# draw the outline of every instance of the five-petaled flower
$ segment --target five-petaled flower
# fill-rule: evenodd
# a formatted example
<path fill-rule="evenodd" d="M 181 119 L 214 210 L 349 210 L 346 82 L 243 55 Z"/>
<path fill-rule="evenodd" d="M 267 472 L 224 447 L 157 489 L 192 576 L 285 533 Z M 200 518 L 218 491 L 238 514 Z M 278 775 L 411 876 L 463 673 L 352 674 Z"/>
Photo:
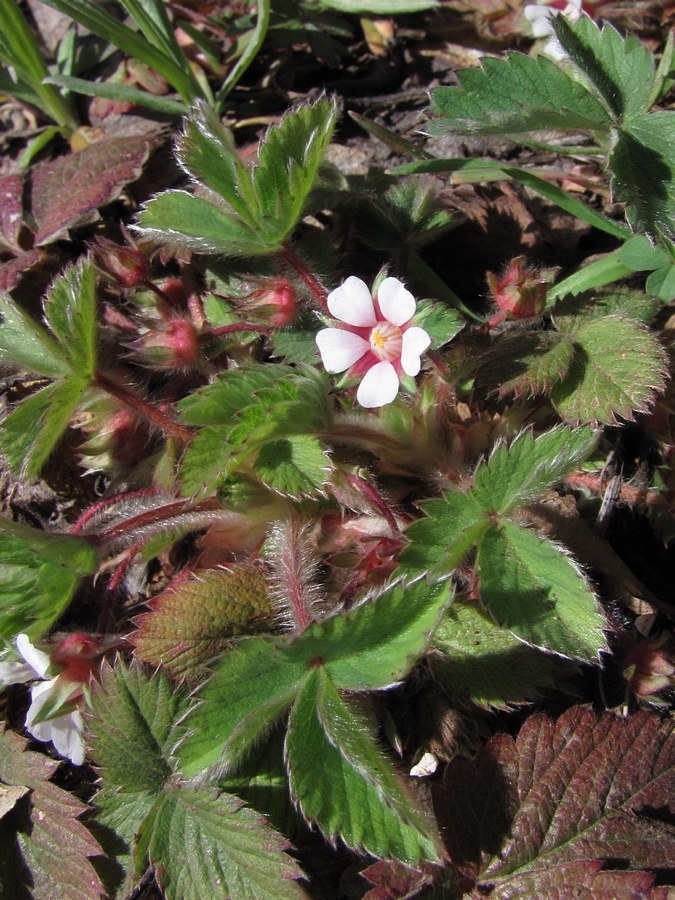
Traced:
<path fill-rule="evenodd" d="M 431 340 L 425 329 L 411 324 L 416 308 L 415 299 L 400 281 L 393 277 L 383 278 L 374 298 L 367 286 L 359 277 L 351 276 L 340 286 L 328 294 L 327 303 L 329 311 L 341 323 L 340 327 L 329 327 L 318 332 L 316 339 L 324 367 L 328 373 L 340 373 L 350 369 L 350 376 L 363 376 L 357 392 L 357 402 L 364 407 L 371 408 L 386 405 L 394 400 L 399 390 L 399 381 L 404 373 L 410 376 L 417 375 L 421 366 L 420 355 L 430 346 Z"/>

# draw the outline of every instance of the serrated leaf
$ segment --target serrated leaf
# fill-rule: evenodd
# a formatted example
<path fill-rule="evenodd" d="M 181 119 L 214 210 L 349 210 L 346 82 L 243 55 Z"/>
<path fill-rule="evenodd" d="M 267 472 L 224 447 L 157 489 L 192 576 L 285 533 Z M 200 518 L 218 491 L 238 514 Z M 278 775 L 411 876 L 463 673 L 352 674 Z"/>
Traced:
<path fill-rule="evenodd" d="M 482 886 L 489 887 L 491 896 L 565 896 L 570 886 L 590 897 L 618 897 L 649 896 L 650 875 L 634 870 L 672 867 L 675 856 L 675 841 L 661 814 L 672 803 L 675 754 L 672 722 L 645 711 L 623 719 L 606 712 L 598 718 L 591 710 L 573 707 L 554 722 L 545 715 L 535 715 L 526 720 L 516 740 L 506 735 L 495 735 L 472 761 L 455 756 L 445 773 L 444 802 L 438 808 L 445 823 L 447 846 L 452 861 L 476 886 L 476 893 L 483 893 Z M 482 827 L 468 831 L 466 821 L 480 822 Z"/>
<path fill-rule="evenodd" d="M 258 227 L 270 242 L 278 246 L 294 227 L 299 219 L 308 195 L 315 183 L 325 150 L 330 142 L 337 118 L 337 103 L 332 99 L 323 98 L 311 105 L 305 105 L 285 115 L 278 126 L 268 129 L 259 147 L 258 163 L 253 171 L 252 180 L 258 203 Z"/>
<path fill-rule="evenodd" d="M 241 223 L 226 210 L 203 198 L 178 190 L 171 190 L 157 195 L 147 202 L 139 214 L 137 229 L 142 236 L 173 247 L 188 249 L 198 253 L 236 256 L 253 256 L 274 252 L 278 247 L 278 243 L 271 243 L 258 232 Z"/>
<path fill-rule="evenodd" d="M 19 403 L 16 407 L 0 424 L 0 448 L 7 458 L 13 471 L 25 478 L 32 479 L 37 476 L 68 427 L 88 382 L 75 377 L 68 377 L 38 391 Z"/>
<path fill-rule="evenodd" d="M 69 375 L 70 369 L 67 358 L 63 351 L 41 326 L 25 314 L 9 297 L 3 296 L 0 300 L 0 312 L 2 319 L 0 326 L 0 352 L 3 362 L 16 365 L 28 371 L 55 378 Z"/>
<path fill-rule="evenodd" d="M 45 319 L 60 344 L 73 372 L 81 379 L 86 381 L 93 377 L 95 366 L 96 314 L 96 296 L 95 269 L 92 259 L 88 258 L 64 269 L 48 290 L 44 304 Z"/>
<path fill-rule="evenodd" d="M 252 402 L 252 398 L 260 391 L 273 386 L 277 383 L 297 376 L 298 371 L 289 366 L 279 365 L 259 365 L 244 369 L 233 369 L 219 374 L 212 383 L 194 392 L 179 402 L 177 406 L 182 423 L 189 426 L 224 425 L 234 425 L 239 411 Z"/>
<path fill-rule="evenodd" d="M 290 848 L 290 844 L 267 824 L 265 819 L 234 796 L 205 789 L 190 789 L 182 787 L 167 789 L 156 803 L 144 824 L 137 854 L 142 860 L 147 856 L 156 869 L 158 882 L 167 900 L 199 900 L 216 894 L 237 900 L 268 900 L 271 896 L 286 900 L 307 896 L 295 880 L 301 878 L 303 874 L 294 861 L 282 851 Z"/>
<path fill-rule="evenodd" d="M 451 598 L 451 590 L 447 583 L 431 586 L 419 581 L 411 585 L 396 584 L 388 587 L 379 597 L 368 600 L 351 610 L 311 625 L 290 645 L 287 652 L 290 659 L 312 666 L 314 660 L 319 660 L 334 684 L 342 690 L 360 691 L 386 689 L 403 680 L 422 653 Z"/>
<path fill-rule="evenodd" d="M 215 674 L 198 694 L 199 703 L 191 712 L 186 721 L 188 735 L 177 750 L 184 775 L 192 777 L 219 763 L 224 766 L 235 761 L 278 720 L 292 702 L 308 670 L 305 664 L 291 659 L 271 640 L 260 638 L 250 638 L 241 642 L 234 651 L 226 655 L 215 669 Z"/>
<path fill-rule="evenodd" d="M 317 362 L 318 354 L 316 339 L 319 323 L 315 316 L 307 317 L 300 316 L 296 319 L 291 327 L 276 329 L 270 337 L 274 351 L 274 356 L 281 358 L 290 363 L 301 363 L 312 364 Z"/>
<path fill-rule="evenodd" d="M 654 298 L 649 296 L 643 291 L 616 287 L 590 299 L 586 296 L 567 297 L 555 303 L 552 314 L 556 328 L 560 332 L 572 336 L 579 327 L 589 321 L 610 316 L 620 316 L 639 321 L 646 325 L 652 321 L 659 307 Z"/>
<path fill-rule="evenodd" d="M 476 469 L 471 497 L 487 512 L 504 513 L 543 494 L 579 465 L 589 454 L 597 442 L 597 436 L 588 428 L 572 430 L 563 426 L 558 426 L 536 437 L 529 431 L 522 432 L 510 445 L 498 444 L 486 462 L 481 462 Z"/>
<path fill-rule="evenodd" d="M 587 77 L 617 119 L 630 119 L 646 111 L 651 102 L 655 77 L 654 59 L 651 53 L 637 38 L 631 35 L 624 37 L 610 24 L 606 23 L 600 28 L 589 16 L 584 15 L 573 24 L 562 14 L 552 18 L 552 28 L 563 49 Z"/>
<path fill-rule="evenodd" d="M 517 397 L 528 394 L 534 396 L 548 391 L 567 374 L 574 359 L 575 350 L 574 345 L 570 340 L 556 336 L 541 335 L 541 340 L 533 346 L 529 353 L 517 352 L 517 347 L 510 348 L 517 353 L 515 362 L 524 368 L 519 374 L 501 383 L 499 390 L 500 397 L 512 393 Z M 502 356 L 500 361 L 503 370 L 513 358 Z M 495 356 L 503 348 L 499 343 L 495 348 Z M 494 377 L 496 373 L 492 368 L 489 373 Z"/>
<path fill-rule="evenodd" d="M 329 477 L 330 460 L 317 438 L 307 435 L 290 435 L 289 437 L 269 442 L 261 448 L 254 465 L 255 471 L 263 483 L 276 492 L 296 499 L 315 496 L 322 491 Z"/>
<path fill-rule="evenodd" d="M 30 794 L 22 798 L 13 815 L 0 821 L 0 836 L 5 864 L 0 875 L 0 886 L 6 896 L 20 896 L 25 891 L 37 900 L 96 900 L 104 894 L 104 888 L 89 859 L 102 854 L 102 849 L 89 831 L 78 819 L 89 808 L 73 795 L 49 781 L 59 764 L 42 754 L 26 750 L 27 740 L 0 727 L 0 779 L 5 785 L 29 788 Z M 15 872 L 8 871 L 7 855 L 14 854 Z"/>
<path fill-rule="evenodd" d="M 465 323 L 460 317 L 457 311 L 441 303 L 428 300 L 422 300 L 418 302 L 414 321 L 415 325 L 421 327 L 428 333 L 432 340 L 432 347 L 436 350 L 454 338 L 462 329 Z"/>
<path fill-rule="evenodd" d="M 233 564 L 224 569 L 210 570 L 168 588 L 148 603 L 150 611 L 134 618 L 134 623 L 138 629 L 132 637 L 137 657 L 156 666 L 161 665 L 174 678 L 193 678 L 207 673 L 206 663 L 224 652 L 239 629 L 257 619 L 264 619 L 270 617 L 270 608 L 265 579 L 260 569 L 246 564 Z"/>
<path fill-rule="evenodd" d="M 606 110 L 584 86 L 571 78 L 559 67 L 543 56 L 534 58 L 518 53 L 509 53 L 506 60 L 483 58 L 480 69 L 461 69 L 458 75 L 459 87 L 437 87 L 432 94 L 432 114 L 440 118 L 427 126 L 428 132 L 434 134 L 449 130 L 475 134 L 496 134 L 556 129 L 594 129 L 608 127 L 609 119 Z"/>
<path fill-rule="evenodd" d="M 196 496 L 213 492 L 219 481 L 227 476 L 229 470 L 228 464 L 231 460 L 231 452 L 227 444 L 231 426 L 208 426 L 201 429 L 191 441 L 181 460 L 179 475 L 179 481 L 183 495 Z"/>
<path fill-rule="evenodd" d="M 438 860 L 440 853 L 438 841 L 431 825 L 415 807 L 397 778 L 391 765 L 374 747 L 372 727 L 340 698 L 326 673 L 317 670 L 308 679 L 291 712 L 285 748 L 291 793 L 307 820 L 316 823 L 330 840 L 340 837 L 348 846 L 364 850 L 377 856 L 393 856 L 411 865 L 425 859 Z"/>
<path fill-rule="evenodd" d="M 468 494 L 453 491 L 446 493 L 442 499 L 432 500 L 420 504 L 425 516 L 408 527 L 406 535 L 410 542 L 399 557 L 399 569 L 408 578 L 414 578 L 427 573 L 431 579 L 449 575 L 480 537 L 487 526 L 484 509 Z"/>
<path fill-rule="evenodd" d="M 26 632 L 33 641 L 45 634 L 66 608 L 72 597 L 81 576 L 95 572 L 98 564 L 96 553 L 89 543 L 76 536 L 52 535 L 0 518 L 0 638 L 9 642 L 19 633 Z"/>
<path fill-rule="evenodd" d="M 590 661 L 597 661 L 598 654 L 606 645 L 603 630 L 604 620 L 597 610 L 595 598 L 588 584 L 573 560 L 554 544 L 515 524 L 502 520 L 499 526 L 491 528 L 484 535 L 479 547 L 476 566 L 478 573 L 481 599 L 499 625 L 508 629 L 527 643 L 566 657 Z"/>
<path fill-rule="evenodd" d="M 619 131 L 609 160 L 612 175 L 611 184 L 615 198 L 626 205 L 627 218 L 635 230 L 643 231 L 654 237 L 663 236 L 673 239 L 675 235 L 675 162 L 672 149 L 675 141 L 675 111 L 666 110 L 633 117 L 623 130 Z"/>
<path fill-rule="evenodd" d="M 566 378 L 551 389 L 550 399 L 561 418 L 570 423 L 613 424 L 620 419 L 632 420 L 636 412 L 644 412 L 654 400 L 656 395 L 664 386 L 666 359 L 664 350 L 652 334 L 638 322 L 618 316 L 608 316 L 581 325 L 574 333 L 576 353 Z"/>
<path fill-rule="evenodd" d="M 445 614 L 432 638 L 432 647 L 439 652 L 428 657 L 434 680 L 453 696 L 465 697 L 479 706 L 505 709 L 514 704 L 521 704 L 536 697 L 541 687 L 550 685 L 556 676 L 556 663 L 553 657 L 525 644 L 506 629 L 498 625 L 481 610 L 478 604 L 474 603 L 455 603 Z"/>

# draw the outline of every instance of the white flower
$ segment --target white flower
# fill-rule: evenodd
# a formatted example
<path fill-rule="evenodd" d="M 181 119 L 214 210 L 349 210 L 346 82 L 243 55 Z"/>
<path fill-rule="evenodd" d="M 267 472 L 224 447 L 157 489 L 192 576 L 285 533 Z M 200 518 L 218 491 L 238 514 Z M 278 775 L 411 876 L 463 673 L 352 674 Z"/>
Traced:
<path fill-rule="evenodd" d="M 552 21 L 554 15 L 562 14 L 572 22 L 578 21 L 583 12 L 583 0 L 554 0 L 550 4 L 541 3 L 525 5 L 523 13 L 526 19 L 530 22 L 532 33 L 535 38 L 552 37 L 540 51 L 545 55 L 555 60 L 564 59 L 567 55 L 557 39 L 553 36 Z"/>
<path fill-rule="evenodd" d="M 339 327 L 323 329 L 315 336 L 323 364 L 328 373 L 340 373 L 350 369 L 353 376 L 363 376 L 357 392 L 357 401 L 364 407 L 371 408 L 385 405 L 393 401 L 398 393 L 400 376 L 404 373 L 410 376 L 418 375 L 421 365 L 420 356 L 429 347 L 431 340 L 427 332 L 411 323 L 416 310 L 416 303 L 412 295 L 397 278 L 387 277 L 381 283 L 374 300 L 367 285 L 359 278 L 352 276 L 327 296 L 328 310 L 343 324 Z"/>
<path fill-rule="evenodd" d="M 31 688 L 31 704 L 27 714 L 25 726 L 28 732 L 39 741 L 52 742 L 59 754 L 69 759 L 76 765 L 80 765 L 84 762 L 83 719 L 78 704 L 83 701 L 83 682 L 65 680 L 61 674 L 50 679 L 40 681 Z M 33 646 L 26 634 L 19 634 L 16 639 L 16 645 L 27 666 L 14 662 L 16 669 L 8 674 L 13 680 L 3 680 L 4 684 L 15 683 L 37 677 L 44 680 L 51 671 L 51 660 L 47 654 Z M 35 722 L 47 705 L 65 709 L 69 711 Z"/>

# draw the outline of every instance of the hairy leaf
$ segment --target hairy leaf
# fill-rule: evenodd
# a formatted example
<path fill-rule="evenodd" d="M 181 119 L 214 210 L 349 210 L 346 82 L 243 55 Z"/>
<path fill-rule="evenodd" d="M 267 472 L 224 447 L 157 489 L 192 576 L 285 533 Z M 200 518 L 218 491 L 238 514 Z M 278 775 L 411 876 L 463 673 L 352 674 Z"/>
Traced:
<path fill-rule="evenodd" d="M 550 398 L 559 415 L 568 423 L 614 424 L 620 419 L 632 420 L 636 412 L 645 412 L 664 385 L 666 358 L 664 350 L 652 334 L 638 322 L 619 316 L 608 316 L 584 323 L 574 332 L 575 356 L 566 378 L 551 389 Z"/>
<path fill-rule="evenodd" d="M 480 464 L 476 469 L 471 496 L 484 510 L 503 514 L 543 494 L 583 461 L 595 446 L 598 437 L 588 428 L 573 430 L 562 426 L 558 426 L 536 437 L 529 431 L 521 433 L 510 445 L 498 444 L 487 461 Z"/>
<path fill-rule="evenodd" d="M 432 340 L 432 346 L 435 350 L 452 340 L 463 328 L 464 324 L 457 311 L 441 303 L 421 299 L 418 303 L 414 321 L 415 325 L 421 327 L 428 333 Z"/>
<path fill-rule="evenodd" d="M 297 499 L 315 496 L 323 491 L 329 478 L 330 464 L 329 458 L 317 439 L 309 435 L 290 435 L 290 436 L 266 443 L 261 449 L 253 467 L 263 483 L 278 493 Z"/>
<path fill-rule="evenodd" d="M 24 791 L 11 816 L 0 820 L 3 865 L 0 874 L 0 890 L 4 896 L 21 896 L 24 890 L 37 900 L 95 900 L 104 894 L 104 888 L 89 858 L 102 854 L 102 849 L 89 831 L 78 819 L 88 807 L 73 795 L 49 781 L 59 764 L 42 754 L 25 750 L 28 741 L 0 726 L 0 781 L 11 787 L 21 787 Z"/>
<path fill-rule="evenodd" d="M 96 299 L 95 268 L 91 259 L 87 258 L 64 269 L 53 283 L 47 293 L 44 304 L 45 318 L 51 330 L 60 344 L 73 372 L 82 380 L 90 380 L 94 373 L 95 361 L 96 318 Z"/>
<path fill-rule="evenodd" d="M 589 300 L 588 296 L 568 297 L 556 303 L 552 313 L 557 330 L 563 334 L 572 336 L 580 326 L 592 320 L 613 316 L 620 316 L 635 320 L 647 325 L 652 321 L 659 307 L 654 298 L 638 290 L 614 287 Z"/>
<path fill-rule="evenodd" d="M 584 15 L 573 24 L 563 15 L 553 17 L 552 24 L 555 35 L 563 48 L 589 80 L 617 119 L 628 120 L 646 111 L 650 106 L 655 78 L 653 55 L 637 38 L 631 35 L 624 37 L 611 25 L 606 22 L 601 28 L 588 16 Z"/>
<path fill-rule="evenodd" d="M 68 375 L 71 371 L 66 354 L 45 330 L 24 313 L 9 297 L 3 295 L 0 299 L 0 313 L 2 317 L 0 325 L 0 355 L 4 363 L 20 367 L 28 371 L 54 378 Z"/>
<path fill-rule="evenodd" d="M 396 584 L 385 589 L 379 597 L 365 601 L 350 611 L 332 616 L 324 621 L 310 625 L 288 648 L 288 658 L 304 662 L 309 665 L 321 663 L 335 685 L 342 690 L 360 691 L 386 689 L 401 681 L 406 676 L 425 648 L 443 612 L 450 600 L 451 592 L 447 584 L 428 586 L 422 580 L 410 585 Z"/>
<path fill-rule="evenodd" d="M 25 632 L 34 640 L 45 634 L 66 608 L 72 597 L 80 577 L 95 572 L 98 564 L 96 553 L 88 542 L 76 536 L 53 535 L 14 523 L 6 519 L 0 519 L 0 638 L 10 642 L 18 632 Z"/>
<path fill-rule="evenodd" d="M 547 392 L 555 384 L 565 377 L 574 359 L 575 348 L 572 342 L 558 336 L 541 335 L 536 337 L 525 351 L 519 350 L 519 340 L 508 342 L 505 348 L 500 341 L 495 347 L 495 356 L 500 355 L 501 371 L 506 371 L 509 364 L 523 368 L 518 374 L 501 382 L 499 392 L 502 397 L 512 392 L 516 397 L 526 394 L 534 395 Z M 491 367 L 490 375 L 494 378 L 498 373 Z M 504 354 L 504 349 L 513 351 L 514 356 Z M 488 359 L 484 364 L 489 365 Z"/>
<path fill-rule="evenodd" d="M 147 856 L 156 870 L 158 882 L 168 900 L 186 900 L 214 896 L 214 891 L 233 900 L 266 900 L 271 897 L 287 900 L 304 897 L 304 892 L 295 880 L 303 876 L 295 861 L 282 851 L 290 849 L 290 844 L 269 826 L 265 818 L 231 795 L 205 789 L 190 789 L 183 786 L 167 788 L 155 804 L 143 825 L 142 834 L 135 854 L 141 861 Z"/>
<path fill-rule="evenodd" d="M 595 598 L 585 579 L 573 561 L 558 547 L 534 533 L 503 519 L 499 526 L 488 530 L 481 541 L 477 561 L 481 598 L 499 625 L 509 629 L 528 644 L 571 658 L 594 661 L 605 646 L 603 631 L 604 620 L 597 611 Z"/>
<path fill-rule="evenodd" d="M 432 638 L 432 647 L 439 652 L 427 658 L 436 682 L 441 684 L 451 695 L 466 697 L 479 706 L 505 709 L 514 704 L 520 704 L 537 697 L 540 687 L 550 685 L 556 676 L 558 667 L 553 657 L 525 644 L 506 629 L 499 626 L 483 612 L 476 603 L 457 603 L 447 610 Z"/>
<path fill-rule="evenodd" d="M 182 422 L 189 426 L 225 425 L 234 425 L 241 409 L 250 404 L 255 397 L 261 390 L 272 387 L 278 382 L 291 379 L 298 374 L 296 369 L 283 365 L 267 365 L 263 366 L 253 366 L 247 369 L 233 369 L 221 373 L 208 385 L 192 393 L 177 404 Z"/>
<path fill-rule="evenodd" d="M 393 856 L 411 865 L 424 859 L 437 860 L 441 854 L 431 823 L 427 822 L 399 781 L 391 765 L 375 748 L 372 727 L 340 698 L 325 672 L 315 671 L 307 681 L 291 712 L 286 741 L 286 754 L 292 796 L 308 820 L 317 824 L 329 839 L 341 838 L 348 846 L 365 850 L 377 856 Z"/>
<path fill-rule="evenodd" d="M 606 712 L 598 718 L 591 710 L 573 707 L 555 722 L 543 715 L 530 716 L 515 741 L 505 734 L 493 737 L 472 762 L 455 756 L 445 774 L 443 800 L 437 809 L 443 820 L 450 859 L 480 889 L 489 886 L 491 896 L 564 896 L 570 886 L 588 896 L 632 897 L 653 895 L 634 891 L 647 890 L 654 881 L 642 868 L 672 867 L 675 856 L 675 840 L 662 815 L 672 803 L 675 754 L 672 722 L 642 711 L 624 720 Z"/>
<path fill-rule="evenodd" d="M 138 629 L 132 637 L 139 658 L 154 665 L 162 665 L 173 678 L 192 678 L 207 673 L 207 663 L 224 652 L 241 626 L 249 625 L 257 619 L 266 619 L 271 615 L 265 579 L 260 569 L 246 564 L 233 564 L 224 569 L 210 570 L 168 588 L 148 603 L 150 611 L 137 616 L 134 621 Z"/>
<path fill-rule="evenodd" d="M 609 123 L 608 114 L 604 108 L 583 85 L 573 79 L 554 63 L 542 56 L 535 58 L 518 53 L 509 53 L 506 60 L 483 58 L 481 68 L 460 70 L 458 74 L 459 87 L 437 87 L 432 93 L 432 114 L 440 118 L 426 127 L 431 134 L 449 130 L 477 134 L 505 134 L 552 129 L 592 129 L 606 127 Z"/>

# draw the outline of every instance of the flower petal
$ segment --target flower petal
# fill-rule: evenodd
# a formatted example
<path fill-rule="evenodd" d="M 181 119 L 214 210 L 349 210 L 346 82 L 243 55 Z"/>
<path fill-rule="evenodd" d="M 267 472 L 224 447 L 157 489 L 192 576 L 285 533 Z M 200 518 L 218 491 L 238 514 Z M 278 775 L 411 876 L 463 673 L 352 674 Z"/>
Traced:
<path fill-rule="evenodd" d="M 375 312 L 370 290 L 362 280 L 355 276 L 349 276 L 342 285 L 328 294 L 327 301 L 328 308 L 333 316 L 344 323 L 359 327 L 373 326 L 376 322 Z"/>
<path fill-rule="evenodd" d="M 389 277 L 384 279 L 379 288 L 377 296 L 380 309 L 384 318 L 396 326 L 400 326 L 411 319 L 416 309 L 416 302 L 413 296 L 397 278 Z"/>
<path fill-rule="evenodd" d="M 366 353 L 369 348 L 369 343 L 365 340 L 352 332 L 342 329 L 326 328 L 317 333 L 316 340 L 324 367 L 328 373 L 339 373 L 345 371 Z"/>
<path fill-rule="evenodd" d="M 529 4 L 524 7 L 523 13 L 525 18 L 530 22 L 532 34 L 535 38 L 540 38 L 545 37 L 551 34 L 552 30 L 551 20 L 555 10 L 549 7 L 539 4 Z"/>
<path fill-rule="evenodd" d="M 404 372 L 413 377 L 419 373 L 421 366 L 420 355 L 431 345 L 431 338 L 425 330 L 419 327 L 414 326 L 406 330 L 403 335 L 401 358 L 401 366 Z"/>
<path fill-rule="evenodd" d="M 50 721 L 42 722 L 34 725 L 34 721 L 39 715 L 42 709 L 48 701 L 56 683 L 56 678 L 49 681 L 43 681 L 36 684 L 31 688 L 31 704 L 27 712 L 25 724 L 26 729 L 38 739 L 47 741 L 51 739 L 49 736 L 45 737 L 40 735 L 46 733 L 49 735 L 51 725 Z"/>
<path fill-rule="evenodd" d="M 17 648 L 24 659 L 34 670 L 40 677 L 44 677 L 50 666 L 51 662 L 48 655 L 35 647 L 31 642 L 27 635 L 22 633 L 17 636 L 15 641 Z"/>
<path fill-rule="evenodd" d="M 68 714 L 57 718 L 48 723 L 52 726 L 51 733 L 51 740 L 60 755 L 71 760 L 74 765 L 81 765 L 84 761 L 84 742 L 82 734 L 83 724 L 82 715 L 78 709 Z"/>
<path fill-rule="evenodd" d="M 399 387 L 399 378 L 391 362 L 381 361 L 367 371 L 359 387 L 357 393 L 357 400 L 360 405 L 366 408 L 380 407 L 393 401 L 396 397 Z"/>
<path fill-rule="evenodd" d="M 0 661 L 0 686 L 6 686 L 19 683 L 23 683 L 35 679 L 36 673 L 32 666 L 26 663 L 21 663 L 17 661 Z"/>

